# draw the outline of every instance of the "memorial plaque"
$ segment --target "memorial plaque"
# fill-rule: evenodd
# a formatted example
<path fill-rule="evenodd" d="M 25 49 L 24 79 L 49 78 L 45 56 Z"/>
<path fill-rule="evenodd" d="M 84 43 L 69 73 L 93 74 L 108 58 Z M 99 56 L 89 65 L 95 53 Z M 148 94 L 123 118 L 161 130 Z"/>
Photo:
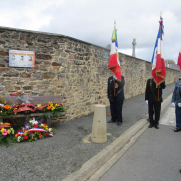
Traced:
<path fill-rule="evenodd" d="M 103 57 L 104 59 L 108 59 L 109 55 L 107 52 L 103 52 Z"/>

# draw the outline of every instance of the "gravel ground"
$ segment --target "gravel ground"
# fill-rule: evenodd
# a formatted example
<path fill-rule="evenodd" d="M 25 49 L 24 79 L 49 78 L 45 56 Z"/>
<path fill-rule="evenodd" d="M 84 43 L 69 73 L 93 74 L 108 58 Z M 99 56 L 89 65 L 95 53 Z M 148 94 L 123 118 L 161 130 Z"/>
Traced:
<path fill-rule="evenodd" d="M 126 100 L 125 101 L 123 107 L 123 123 L 120 127 L 113 123 L 107 124 L 107 132 L 112 134 L 108 138 L 107 142 L 103 144 L 89 143 L 83 143 L 82 140 L 85 136 L 91 133 L 92 128 L 93 114 L 66 122 L 58 123 L 54 123 L 52 127 L 54 127 L 58 132 L 52 137 L 30 143 L 23 143 L 15 144 L 7 148 L 0 145 L 0 181 L 29 181 L 33 180 L 38 181 L 53 181 L 62 180 L 72 173 L 80 169 L 83 164 L 107 146 L 114 141 L 114 137 L 118 137 L 130 127 L 134 124 L 139 120 L 145 117 L 148 112 L 148 108 L 144 100 L 144 94 L 142 94 Z M 167 85 L 166 90 L 163 90 L 163 98 L 166 98 L 169 94 L 173 92 L 174 87 L 175 83 Z M 107 120 L 110 120 L 111 116 L 107 116 Z M 107 107 L 107 111 L 109 111 L 109 107 Z"/>

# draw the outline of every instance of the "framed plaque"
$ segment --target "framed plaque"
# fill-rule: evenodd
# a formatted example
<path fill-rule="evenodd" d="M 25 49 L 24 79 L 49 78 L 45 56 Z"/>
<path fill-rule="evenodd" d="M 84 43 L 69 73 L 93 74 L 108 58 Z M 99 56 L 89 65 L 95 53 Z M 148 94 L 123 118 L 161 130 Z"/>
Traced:
<path fill-rule="evenodd" d="M 35 52 L 31 51 L 27 51 L 15 50 L 9 50 L 9 66 L 12 67 L 35 67 Z"/>

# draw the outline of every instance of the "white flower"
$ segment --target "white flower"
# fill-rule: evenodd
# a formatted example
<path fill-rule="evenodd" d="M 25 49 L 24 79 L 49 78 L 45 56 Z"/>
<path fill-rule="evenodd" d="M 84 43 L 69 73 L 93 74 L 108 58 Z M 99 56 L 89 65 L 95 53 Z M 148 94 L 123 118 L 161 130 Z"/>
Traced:
<path fill-rule="evenodd" d="M 30 120 L 29 123 L 34 124 L 32 125 L 37 124 L 38 124 L 38 121 L 34 120 Z"/>
<path fill-rule="evenodd" d="M 41 124 L 41 126 L 44 126 L 44 124 Z"/>
<path fill-rule="evenodd" d="M 30 122 L 28 123 L 34 124 L 32 125 L 37 124 L 38 124 L 38 120 L 37 122 L 33 116 L 33 119 L 28 121 Z"/>
<path fill-rule="evenodd" d="M 49 132 L 52 131 L 52 128 L 49 128 L 48 130 Z"/>
<path fill-rule="evenodd" d="M 17 139 L 18 142 L 20 142 L 21 136 L 18 136 Z"/>

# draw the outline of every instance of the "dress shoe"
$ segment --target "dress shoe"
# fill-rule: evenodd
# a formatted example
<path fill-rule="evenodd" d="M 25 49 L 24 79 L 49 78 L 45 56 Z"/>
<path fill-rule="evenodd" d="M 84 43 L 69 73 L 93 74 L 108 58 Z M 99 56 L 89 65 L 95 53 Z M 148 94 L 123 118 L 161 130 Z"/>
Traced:
<path fill-rule="evenodd" d="M 150 124 L 148 127 L 149 128 L 151 128 L 155 125 Z"/>
<path fill-rule="evenodd" d="M 159 129 L 159 126 L 157 125 L 154 126 L 156 127 L 154 128 Z"/>
<path fill-rule="evenodd" d="M 121 122 L 117 122 L 117 126 L 120 126 L 122 123 Z"/>
<path fill-rule="evenodd" d="M 174 132 L 178 132 L 181 131 L 181 129 L 176 128 L 175 127 Z"/>
<path fill-rule="evenodd" d="M 116 121 L 109 120 L 108 123 L 115 123 Z"/>

